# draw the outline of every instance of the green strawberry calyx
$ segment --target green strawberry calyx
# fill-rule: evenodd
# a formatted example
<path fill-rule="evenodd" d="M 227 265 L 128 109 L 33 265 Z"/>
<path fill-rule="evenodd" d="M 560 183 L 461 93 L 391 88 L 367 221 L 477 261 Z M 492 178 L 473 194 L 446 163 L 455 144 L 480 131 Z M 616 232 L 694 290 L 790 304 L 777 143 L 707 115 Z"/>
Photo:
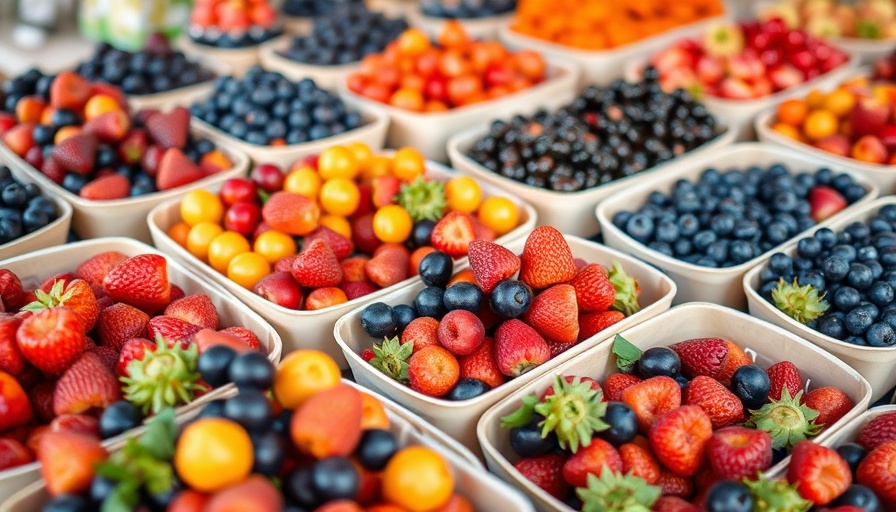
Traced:
<path fill-rule="evenodd" d="M 795 278 L 790 285 L 781 277 L 776 288 L 772 290 L 772 299 L 777 309 L 802 324 L 806 324 L 822 316 L 829 309 L 829 304 L 824 298 L 824 294 L 820 294 L 812 285 L 799 286 L 798 282 Z"/>
<path fill-rule="evenodd" d="M 753 498 L 754 509 L 771 512 L 806 512 L 813 506 L 812 502 L 803 498 L 796 489 L 796 485 L 789 485 L 786 480 L 776 480 L 767 478 L 760 472 L 756 480 L 744 479 L 743 483 L 748 487 Z"/>
<path fill-rule="evenodd" d="M 582 512 L 650 512 L 651 508 L 661 495 L 662 491 L 661 487 L 648 484 L 645 479 L 629 474 L 624 474 L 611 470 L 606 464 L 602 469 L 599 477 L 592 473 L 587 475 L 587 487 L 575 489 L 583 504 Z"/>
<path fill-rule="evenodd" d="M 422 176 L 417 176 L 413 182 L 402 184 L 396 198 L 398 204 L 406 210 L 414 222 L 426 219 L 433 221 L 441 219 L 447 206 L 445 188 L 443 183 L 426 179 Z"/>
<path fill-rule="evenodd" d="M 198 357 L 198 347 L 191 343 L 187 349 L 183 348 L 179 342 L 170 347 L 164 338 L 157 336 L 156 340 L 157 346 L 154 351 L 146 351 L 142 360 L 134 359 L 128 363 L 127 370 L 128 376 L 119 378 L 125 386 L 123 390 L 124 397 L 136 407 L 140 408 L 144 414 L 157 414 L 166 407 L 173 407 L 191 402 L 197 392 L 207 390 L 206 385 L 202 383 L 197 367 Z"/>
<path fill-rule="evenodd" d="M 55 280 L 49 292 L 45 292 L 38 288 L 34 290 L 36 300 L 22 307 L 21 310 L 26 311 L 30 311 L 36 313 L 46 309 L 63 306 L 67 301 L 73 297 L 74 293 L 74 288 L 65 292 L 66 284 L 64 280 Z"/>
<path fill-rule="evenodd" d="M 385 338 L 381 345 L 374 344 L 372 348 L 375 357 L 369 361 L 371 365 L 382 373 L 395 380 L 405 384 L 409 383 L 409 378 L 408 374 L 409 366 L 409 359 L 413 352 L 413 343 L 400 343 L 398 336 L 390 338 Z"/>
<path fill-rule="evenodd" d="M 616 292 L 614 302 L 610 308 L 621 312 L 627 317 L 639 311 L 640 307 L 638 300 L 640 290 L 637 279 L 627 274 L 620 263 L 614 260 L 608 272 L 608 277 Z"/>
<path fill-rule="evenodd" d="M 818 416 L 819 412 L 799 402 L 803 394 L 802 390 L 791 398 L 787 385 L 783 385 L 782 391 L 780 400 L 772 400 L 759 409 L 750 411 L 750 419 L 746 422 L 746 426 L 751 427 L 768 432 L 772 438 L 772 445 L 775 450 L 785 448 L 789 451 L 799 441 L 806 440 L 816 435 L 821 431 L 822 427 L 812 423 Z"/>

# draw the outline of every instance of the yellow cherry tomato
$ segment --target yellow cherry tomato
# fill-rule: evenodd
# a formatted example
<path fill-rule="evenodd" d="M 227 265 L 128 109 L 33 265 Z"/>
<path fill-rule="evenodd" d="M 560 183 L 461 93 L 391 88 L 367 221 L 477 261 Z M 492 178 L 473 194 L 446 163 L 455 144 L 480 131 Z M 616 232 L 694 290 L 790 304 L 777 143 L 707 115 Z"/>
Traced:
<path fill-rule="evenodd" d="M 182 247 L 187 247 L 187 240 L 191 227 L 184 222 L 179 222 L 170 227 L 166 234 Z"/>
<path fill-rule="evenodd" d="M 386 176 L 390 175 L 392 171 L 392 158 L 382 155 L 375 155 L 372 159 L 369 165 L 364 171 L 362 176 L 365 181 L 370 181 L 377 177 Z"/>
<path fill-rule="evenodd" d="M 353 151 L 344 146 L 332 146 L 323 151 L 320 155 L 318 161 L 318 168 L 321 178 L 328 180 L 334 178 L 342 178 L 353 179 L 359 174 L 359 165 L 357 160 Z"/>
<path fill-rule="evenodd" d="M 331 215 L 323 215 L 319 220 L 319 224 L 328 228 L 338 233 L 351 241 L 352 233 L 351 223 L 344 217 L 336 215 Z"/>
<path fill-rule="evenodd" d="M 397 452 L 387 463 L 382 476 L 382 496 L 388 501 L 399 505 L 412 512 L 420 512 L 433 510 L 447 502 L 453 492 L 454 478 L 450 468 L 441 455 L 429 448 L 418 445 L 405 448 Z"/>
<path fill-rule="evenodd" d="M 506 197 L 493 196 L 486 199 L 479 208 L 478 217 L 482 224 L 495 232 L 496 236 L 500 236 L 512 230 L 518 226 L 519 222 L 519 208 L 515 203 Z"/>
<path fill-rule="evenodd" d="M 271 267 L 267 259 L 262 255 L 252 252 L 245 252 L 234 257 L 230 262 L 227 269 L 228 278 L 245 288 L 252 290 L 258 281 L 270 273 Z"/>
<path fill-rule="evenodd" d="M 341 374 L 338 366 L 330 356 L 321 351 L 309 349 L 302 349 L 290 353 L 281 360 L 276 372 L 272 388 L 277 399 L 285 409 L 295 409 L 312 396 L 340 384 Z"/>
<path fill-rule="evenodd" d="M 296 254 L 297 250 L 297 245 L 294 239 L 290 236 L 284 233 L 275 230 L 271 230 L 258 235 L 253 244 L 253 252 L 261 255 L 272 265 L 282 258 Z"/>
<path fill-rule="evenodd" d="M 319 201 L 322 208 L 328 213 L 335 215 L 348 216 L 356 211 L 360 203 L 360 193 L 357 185 L 352 180 L 343 178 L 333 178 L 325 182 L 321 187 Z"/>
<path fill-rule="evenodd" d="M 174 464 L 178 475 L 190 488 L 203 492 L 213 492 L 241 482 L 250 474 L 254 460 L 253 445 L 247 432 L 236 422 L 222 418 L 203 418 L 186 425 L 177 443 L 174 459 Z"/>
<path fill-rule="evenodd" d="M 188 251 L 195 256 L 203 261 L 207 262 L 209 247 L 212 241 L 216 237 L 224 231 L 222 227 L 216 223 L 206 222 L 202 222 L 193 226 L 188 233 L 186 246 Z"/>
<path fill-rule="evenodd" d="M 313 200 L 318 196 L 321 186 L 322 180 L 318 172 L 312 168 L 306 166 L 295 170 L 286 175 L 283 186 L 284 191 L 301 195 Z"/>
<path fill-rule="evenodd" d="M 353 142 L 346 146 L 353 154 L 359 166 L 359 171 L 363 173 L 368 168 L 372 161 L 373 157 L 373 153 L 370 147 L 366 144 L 362 142 Z"/>
<path fill-rule="evenodd" d="M 402 207 L 398 205 L 388 205 L 376 211 L 373 220 L 373 230 L 376 237 L 383 242 L 403 243 L 410 235 L 413 226 L 413 222 L 407 211 Z"/>
<path fill-rule="evenodd" d="M 220 223 L 224 214 L 224 207 L 222 202 L 217 195 L 205 190 L 200 189 L 189 192 L 185 195 L 181 201 L 180 206 L 181 219 L 188 225 L 193 226 L 201 222 L 207 222 Z"/>
<path fill-rule="evenodd" d="M 409 147 L 405 147 L 396 151 L 392 160 L 392 171 L 393 175 L 405 182 L 412 182 L 416 177 L 425 174 L 425 159 L 421 153 L 415 149 Z"/>
<path fill-rule="evenodd" d="M 244 253 L 251 251 L 251 247 L 248 241 L 239 233 L 232 231 L 225 231 L 213 239 L 208 249 L 208 260 L 210 265 L 217 271 L 221 273 L 226 273 L 231 260 L 238 255 Z"/>
<path fill-rule="evenodd" d="M 479 208 L 482 198 L 481 189 L 477 182 L 472 178 L 465 176 L 458 176 L 450 179 L 445 186 L 446 201 L 449 209 L 453 211 L 458 211 L 466 213 L 473 213 Z"/>

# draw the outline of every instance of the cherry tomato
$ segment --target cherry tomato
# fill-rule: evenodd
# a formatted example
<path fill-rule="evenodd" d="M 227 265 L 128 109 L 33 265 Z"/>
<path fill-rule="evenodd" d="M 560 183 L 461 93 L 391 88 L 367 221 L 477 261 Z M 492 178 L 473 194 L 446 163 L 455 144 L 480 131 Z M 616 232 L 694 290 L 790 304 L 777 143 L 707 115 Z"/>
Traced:
<path fill-rule="evenodd" d="M 251 246 L 244 236 L 234 231 L 225 231 L 213 239 L 208 248 L 208 256 L 209 264 L 217 271 L 223 273 L 227 272 L 228 266 L 233 258 L 240 254 L 251 251 Z"/>
<path fill-rule="evenodd" d="M 256 253 L 261 255 L 272 265 L 283 258 L 297 253 L 297 245 L 294 239 L 290 236 L 284 233 L 274 230 L 270 230 L 261 234 L 255 239 L 252 250 Z"/>
<path fill-rule="evenodd" d="M 512 230 L 518 226 L 519 222 L 519 210 L 518 206 L 506 197 L 492 196 L 483 201 L 479 209 L 478 218 L 483 225 L 494 231 L 496 236 L 500 236 Z"/>
<path fill-rule="evenodd" d="M 388 462 L 382 476 L 382 496 L 388 501 L 402 506 L 413 512 L 421 512 L 435 509 L 449 500 L 454 488 L 454 480 L 451 470 L 441 455 L 429 448 L 417 445 L 401 449 Z"/>
<path fill-rule="evenodd" d="M 361 93 L 368 82 L 367 78 L 360 73 L 352 73 L 347 77 L 346 81 L 346 85 L 349 90 L 357 94 Z"/>
<path fill-rule="evenodd" d="M 182 247 L 186 247 L 187 244 L 187 240 L 191 227 L 184 222 L 179 222 L 170 227 L 166 234 Z"/>
<path fill-rule="evenodd" d="M 283 186 L 284 191 L 301 195 L 310 199 L 314 199 L 318 196 L 321 186 L 322 180 L 318 172 L 314 169 L 308 166 L 304 166 L 290 172 L 285 178 Z"/>
<path fill-rule="evenodd" d="M 189 252 L 201 260 L 208 261 L 208 255 L 209 247 L 213 239 L 223 232 L 223 228 L 215 223 L 203 222 L 197 224 L 191 228 L 188 234 L 186 246 Z"/>
<path fill-rule="evenodd" d="M 322 152 L 318 160 L 318 171 L 322 180 L 329 180 L 333 178 L 341 178 L 354 179 L 358 174 L 360 169 L 357 161 L 354 152 L 345 146 L 331 146 Z"/>
<path fill-rule="evenodd" d="M 300 349 L 289 354 L 282 359 L 277 369 L 272 388 L 279 403 L 286 409 L 296 409 L 309 398 L 321 392 L 334 387 L 340 383 L 341 374 L 338 366 L 332 358 L 325 353 L 320 351 L 307 349 Z"/>
<path fill-rule="evenodd" d="M 187 425 L 184 429 L 177 443 L 174 459 L 174 464 L 178 475 L 189 487 L 200 491 L 211 492 L 239 483 L 249 475 L 254 461 L 253 446 L 248 433 L 238 423 L 222 418 L 201 418 Z"/>
<path fill-rule="evenodd" d="M 321 188 L 319 199 L 321 207 L 328 213 L 343 216 L 348 216 L 352 214 L 357 210 L 360 200 L 360 194 L 357 186 L 354 181 L 344 178 L 334 178 L 326 181 Z"/>
<path fill-rule="evenodd" d="M 471 98 L 475 98 L 483 93 L 481 80 L 476 76 L 472 75 L 457 76 L 449 80 L 447 86 L 447 92 L 449 100 L 456 105 L 461 105 L 469 103 Z"/>
<path fill-rule="evenodd" d="M 424 78 L 430 78 L 437 72 L 439 63 L 440 51 L 436 49 L 432 48 L 416 58 L 415 67 L 416 71 Z"/>
<path fill-rule="evenodd" d="M 419 56 L 431 47 L 428 36 L 422 31 L 418 29 L 408 29 L 401 34 L 397 41 L 397 49 L 401 54 L 411 56 Z"/>
<path fill-rule="evenodd" d="M 543 79 L 546 71 L 546 65 L 542 56 L 537 52 L 530 50 L 522 50 L 514 55 L 514 59 L 517 68 L 525 76 L 531 80 L 535 81 L 539 81 Z"/>
<path fill-rule="evenodd" d="M 352 234 L 351 223 L 345 217 L 334 215 L 323 215 L 319 220 L 319 224 L 328 228 L 338 233 L 350 241 L 352 238 Z"/>
<path fill-rule="evenodd" d="M 244 236 L 250 236 L 255 230 L 262 219 L 261 207 L 254 203 L 244 203 L 236 203 L 228 209 L 225 215 L 224 222 L 225 229 L 236 232 Z"/>
<path fill-rule="evenodd" d="M 472 69 L 469 63 L 464 58 L 460 52 L 452 50 L 448 50 L 441 55 L 439 63 L 439 72 L 446 77 L 451 78 L 471 73 Z"/>
<path fill-rule="evenodd" d="M 467 176 L 458 176 L 450 179 L 445 186 L 446 201 L 450 210 L 468 213 L 473 213 L 479 208 L 481 201 L 481 188 L 474 179 Z"/>
<path fill-rule="evenodd" d="M 184 196 L 180 204 L 180 211 L 181 219 L 190 226 L 203 222 L 219 223 L 223 217 L 224 211 L 224 207 L 221 200 L 214 194 L 205 190 L 200 189 L 191 191 Z"/>
<path fill-rule="evenodd" d="M 227 268 L 227 274 L 230 279 L 246 289 L 253 290 L 259 280 L 270 273 L 270 265 L 267 260 L 262 256 L 253 252 L 245 252 L 233 258 Z"/>
<path fill-rule="evenodd" d="M 456 20 L 448 20 L 443 26 L 438 36 L 438 42 L 441 47 L 448 49 L 453 49 L 462 50 L 471 42 L 466 32 L 461 23 Z"/>
<path fill-rule="evenodd" d="M 250 180 L 243 178 L 234 178 L 228 180 L 223 183 L 219 194 L 224 204 L 228 207 L 241 202 L 255 202 L 258 200 L 256 184 Z"/>
<path fill-rule="evenodd" d="M 404 147 L 396 151 L 391 162 L 391 167 L 393 175 L 403 181 L 410 182 L 425 173 L 425 159 L 419 151 L 409 147 Z"/>
<path fill-rule="evenodd" d="M 512 79 L 512 73 L 506 64 L 500 63 L 491 63 L 487 68 L 484 75 L 484 81 L 489 87 L 504 86 L 509 85 Z"/>
<path fill-rule="evenodd" d="M 370 147 L 363 142 L 353 142 L 345 146 L 354 154 L 354 155 L 361 172 L 365 171 L 369 166 L 373 158 L 373 153 Z"/>
<path fill-rule="evenodd" d="M 408 74 L 404 76 L 403 75 L 400 85 L 399 91 L 404 90 L 411 90 L 421 92 L 424 90 L 425 84 L 425 79 L 421 75 L 415 74 Z"/>
<path fill-rule="evenodd" d="M 411 89 L 401 88 L 394 92 L 389 101 L 389 104 L 398 108 L 417 112 L 422 110 L 424 103 L 423 97 L 420 91 L 415 89 Z"/>
<path fill-rule="evenodd" d="M 429 78 L 426 82 L 424 89 L 425 96 L 430 100 L 441 101 L 446 101 L 448 97 L 447 92 L 447 81 L 444 77 L 438 76 L 434 76 Z"/>
<path fill-rule="evenodd" d="M 375 101 L 382 103 L 388 103 L 391 96 L 391 88 L 387 86 L 377 83 L 370 83 L 362 89 L 361 95 Z"/>
<path fill-rule="evenodd" d="M 401 78 L 401 73 L 396 65 L 388 65 L 384 64 L 373 77 L 375 82 L 388 88 L 391 90 L 399 85 Z"/>
<path fill-rule="evenodd" d="M 385 242 L 401 243 L 405 242 L 410 235 L 413 226 L 413 222 L 407 211 L 402 207 L 398 205 L 388 205 L 376 211 L 373 218 L 373 230 L 375 235 L 380 241 Z"/>
<path fill-rule="evenodd" d="M 282 171 L 276 165 L 270 164 L 262 164 L 255 167 L 251 172 L 249 177 L 258 187 L 267 192 L 271 193 L 282 190 L 284 175 Z"/>

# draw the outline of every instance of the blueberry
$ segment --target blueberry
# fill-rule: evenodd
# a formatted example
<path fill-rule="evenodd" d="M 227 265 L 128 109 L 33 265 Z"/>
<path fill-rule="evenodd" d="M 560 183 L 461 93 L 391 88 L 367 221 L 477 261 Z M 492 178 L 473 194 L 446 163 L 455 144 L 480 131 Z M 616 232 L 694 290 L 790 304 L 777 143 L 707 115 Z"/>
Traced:
<path fill-rule="evenodd" d="M 609 426 L 609 428 L 599 433 L 599 436 L 608 442 L 617 447 L 632 441 L 638 433 L 638 424 L 637 417 L 632 409 L 626 403 L 612 401 L 607 404 L 606 412 L 603 419 Z"/>
<path fill-rule="evenodd" d="M 264 392 L 254 389 L 241 389 L 238 394 L 226 400 L 224 404 L 224 417 L 234 421 L 250 431 L 260 431 L 270 426 L 273 416 L 270 402 Z"/>
<path fill-rule="evenodd" d="M 654 223 L 653 219 L 642 213 L 634 213 L 626 224 L 626 233 L 639 242 L 646 243 L 650 240 L 654 233 Z"/>
<path fill-rule="evenodd" d="M 847 263 L 852 263 L 856 261 L 857 255 L 857 251 L 853 246 L 845 244 L 838 244 L 831 249 L 831 255 L 835 255 L 840 257 L 844 259 Z"/>
<path fill-rule="evenodd" d="M 707 231 L 703 230 L 696 233 L 693 238 L 693 243 L 696 250 L 701 252 L 706 250 L 709 246 L 717 240 L 717 237 L 715 233 L 711 231 Z"/>
<path fill-rule="evenodd" d="M 684 213 L 677 221 L 680 236 L 688 238 L 692 237 L 699 231 L 700 227 L 699 221 L 695 215 L 691 213 Z"/>
<path fill-rule="evenodd" d="M 743 240 L 749 240 L 755 238 L 759 233 L 759 225 L 755 220 L 745 219 L 738 219 L 735 223 L 732 234 L 735 238 Z"/>
<path fill-rule="evenodd" d="M 732 480 L 721 480 L 711 486 L 706 496 L 704 505 L 707 512 L 753 512 L 753 499 L 748 487 L 742 483 Z"/>
<path fill-rule="evenodd" d="M 269 361 L 264 353 L 257 351 L 249 351 L 236 355 L 229 365 L 228 372 L 229 381 L 233 382 L 241 391 L 247 391 L 251 389 L 260 390 L 266 390 L 272 385 L 274 377 L 275 369 L 274 365 Z"/>
<path fill-rule="evenodd" d="M 714 216 L 710 221 L 710 229 L 720 237 L 728 236 L 733 230 L 735 225 L 735 217 L 726 213 L 721 213 Z"/>
<path fill-rule="evenodd" d="M 51 117 L 50 123 L 57 129 L 62 127 L 80 124 L 79 116 L 71 110 L 63 108 L 55 110 Z"/>
<path fill-rule="evenodd" d="M 728 260 L 730 243 L 728 239 L 722 239 L 714 242 L 706 248 L 706 255 L 720 265 L 720 266 Z"/>
<path fill-rule="evenodd" d="M 424 283 L 430 286 L 444 287 L 450 279 L 453 273 L 453 261 L 451 257 L 445 253 L 440 251 L 433 251 L 425 256 L 421 261 L 418 268 L 419 274 Z"/>
<path fill-rule="evenodd" d="M 849 272 L 850 266 L 845 259 L 840 256 L 834 255 L 825 259 L 821 266 L 824 273 L 826 280 L 833 282 L 838 282 L 845 278 Z"/>
<path fill-rule="evenodd" d="M 370 471 L 379 471 L 383 469 L 391 458 L 399 449 L 399 445 L 393 434 L 387 430 L 377 429 L 368 429 L 363 431 L 357 447 L 356 448 L 354 454 L 361 466 Z"/>
<path fill-rule="evenodd" d="M 526 312 L 530 306 L 533 295 L 532 289 L 524 283 L 513 279 L 509 279 L 498 284 L 493 291 L 490 298 L 490 305 L 493 311 L 502 317 L 507 319 L 519 317 Z"/>
<path fill-rule="evenodd" d="M 847 282 L 853 287 L 859 290 L 863 290 L 871 286 L 874 278 L 871 270 L 867 265 L 860 263 L 852 263 L 846 278 Z"/>
<path fill-rule="evenodd" d="M 767 401 L 770 387 L 770 381 L 767 373 L 761 368 L 755 365 L 751 364 L 738 368 L 731 377 L 731 385 L 732 391 L 736 394 L 743 404 L 745 408 L 753 410 L 758 409 Z"/>
<path fill-rule="evenodd" d="M 399 333 L 404 331 L 405 327 L 417 317 L 416 313 L 411 306 L 404 304 L 393 306 L 392 310 L 397 324 L 397 330 Z"/>
<path fill-rule="evenodd" d="M 125 400 L 120 400 L 112 404 L 104 410 L 99 419 L 99 428 L 100 434 L 103 439 L 107 439 L 116 436 L 141 425 L 143 421 L 143 416 L 138 409 L 134 407 L 131 403 Z"/>
<path fill-rule="evenodd" d="M 383 338 L 393 336 L 397 329 L 397 322 L 392 307 L 382 302 L 377 302 L 367 306 L 362 310 L 361 317 L 361 325 L 367 334 L 374 338 Z"/>
<path fill-rule="evenodd" d="M 81 174 L 73 172 L 68 172 L 63 179 L 62 186 L 68 191 L 76 195 L 79 194 L 80 191 L 87 182 L 87 180 L 85 176 Z"/>
<path fill-rule="evenodd" d="M 510 445 L 514 452 L 521 457 L 536 457 L 547 454 L 558 448 L 558 442 L 556 434 L 552 431 L 549 431 L 548 436 L 542 437 L 542 428 L 540 424 L 545 418 L 538 414 L 533 414 L 527 423 L 522 426 L 512 428 L 508 434 Z"/>
<path fill-rule="evenodd" d="M 460 401 L 472 399 L 483 394 L 491 389 L 491 386 L 480 380 L 473 378 L 462 378 L 457 383 L 445 396 L 445 399 L 453 401 Z"/>
<path fill-rule="evenodd" d="M 868 300 L 877 305 L 882 307 L 888 305 L 894 301 L 894 290 L 892 286 L 886 282 L 882 281 L 875 281 L 867 292 Z"/>
<path fill-rule="evenodd" d="M 857 249 L 857 258 L 859 262 L 867 262 L 877 260 L 879 259 L 879 255 L 877 249 L 873 246 L 865 246 Z"/>
<path fill-rule="evenodd" d="M 874 319 L 870 312 L 864 309 L 857 307 L 847 313 L 844 320 L 844 325 L 848 332 L 854 335 L 860 335 L 870 328 L 874 321 Z"/>
<path fill-rule="evenodd" d="M 884 508 L 876 494 L 869 488 L 860 484 L 853 484 L 848 487 L 846 491 L 830 503 L 832 507 L 851 506 L 856 507 L 867 512 L 882 512 Z"/>
<path fill-rule="evenodd" d="M 791 257 L 783 253 L 774 253 L 769 260 L 768 267 L 778 276 L 788 275 L 793 273 L 793 261 Z"/>
<path fill-rule="evenodd" d="M 250 437 L 252 442 L 254 455 L 254 460 L 252 472 L 260 474 L 268 477 L 277 475 L 282 467 L 286 454 L 286 443 L 281 435 L 271 429 L 265 432 L 253 433 Z"/>
<path fill-rule="evenodd" d="M 22 213 L 22 225 L 26 233 L 31 233 L 48 225 L 51 221 L 52 217 L 42 210 L 29 207 Z"/>
<path fill-rule="evenodd" d="M 741 264 L 746 262 L 758 255 L 754 253 L 751 243 L 741 240 L 734 240 L 729 247 L 729 256 L 734 264 Z"/>
<path fill-rule="evenodd" d="M 800 256 L 807 258 L 815 258 L 821 253 L 822 247 L 820 241 L 813 237 L 807 237 L 799 240 L 797 246 L 797 251 Z"/>
<path fill-rule="evenodd" d="M 411 236 L 413 242 L 416 247 L 421 247 L 431 245 L 431 237 L 432 231 L 435 226 L 435 222 L 424 218 L 423 220 L 417 221 L 414 225 Z"/>
<path fill-rule="evenodd" d="M 115 489 L 117 485 L 117 481 L 99 475 L 95 475 L 91 481 L 88 493 L 91 500 L 95 503 L 101 503 L 109 497 Z"/>
<path fill-rule="evenodd" d="M 854 476 L 860 462 L 867 456 L 867 451 L 860 445 L 856 443 L 849 442 L 840 445 L 836 449 L 837 452 L 849 466 Z"/>
<path fill-rule="evenodd" d="M 678 225 L 672 221 L 664 221 L 657 226 L 655 237 L 657 241 L 663 242 L 671 244 L 677 241 L 680 235 Z"/>
<path fill-rule="evenodd" d="M 236 356 L 236 352 L 230 347 L 225 345 L 215 345 L 204 351 L 198 358 L 197 368 L 203 380 L 213 387 L 218 387 L 222 386 L 230 381 L 229 372 L 230 365 Z"/>
<path fill-rule="evenodd" d="M 613 215 L 612 222 L 618 229 L 624 230 L 626 225 L 628 221 L 632 216 L 632 212 L 626 211 L 620 211 Z"/>
<path fill-rule="evenodd" d="M 86 498 L 73 494 L 63 493 L 51 499 L 42 508 L 42 512 L 89 512 L 97 508 L 90 504 Z"/>
<path fill-rule="evenodd" d="M 434 286 L 430 286 L 420 291 L 414 299 L 414 306 L 417 312 L 421 316 L 427 316 L 440 319 L 444 316 L 445 312 L 443 301 L 444 289 Z"/>
<path fill-rule="evenodd" d="M 842 286 L 833 294 L 833 301 L 835 306 L 839 309 L 845 312 L 850 311 L 858 305 L 861 300 L 861 295 L 857 290 L 849 286 Z"/>
<path fill-rule="evenodd" d="M 325 502 L 343 499 L 354 500 L 360 488 L 360 476 L 349 458 L 336 456 L 319 460 L 312 466 L 310 482 L 313 494 Z"/>
<path fill-rule="evenodd" d="M 653 347 L 643 352 L 638 364 L 638 373 L 641 378 L 645 379 L 656 376 L 673 376 L 679 373 L 681 368 L 681 362 L 677 354 L 672 350 L 666 347 Z"/>
<path fill-rule="evenodd" d="M 227 400 L 219 399 L 207 403 L 200 411 L 198 415 L 199 418 L 213 418 L 215 417 L 224 418 L 224 406 Z"/>
<path fill-rule="evenodd" d="M 870 326 L 865 333 L 865 337 L 869 345 L 873 347 L 889 347 L 896 344 L 896 332 L 887 322 L 878 322 Z"/>
<path fill-rule="evenodd" d="M 790 233 L 785 223 L 781 222 L 780 217 L 779 220 L 773 222 L 767 225 L 765 231 L 766 238 L 772 243 L 776 245 L 780 244 L 789 239 Z"/>
<path fill-rule="evenodd" d="M 446 311 L 462 309 L 478 314 L 481 308 L 484 295 L 479 287 L 474 284 L 466 282 L 460 282 L 447 287 L 443 296 L 443 300 Z"/>
<path fill-rule="evenodd" d="M 842 339 L 846 336 L 846 332 L 843 320 L 837 317 L 833 317 L 829 315 L 825 315 L 818 319 L 817 330 L 824 335 L 832 337 L 836 339 Z"/>

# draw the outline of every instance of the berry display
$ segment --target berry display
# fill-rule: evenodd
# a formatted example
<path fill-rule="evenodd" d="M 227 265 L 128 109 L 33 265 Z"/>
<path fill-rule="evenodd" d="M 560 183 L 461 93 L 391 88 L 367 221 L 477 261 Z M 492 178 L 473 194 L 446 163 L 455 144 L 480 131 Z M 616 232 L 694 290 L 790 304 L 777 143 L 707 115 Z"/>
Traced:
<path fill-rule="evenodd" d="M 720 268 L 741 265 L 763 254 L 862 198 L 866 190 L 847 174 L 836 175 L 827 167 L 814 172 L 797 173 L 783 164 L 773 164 L 765 168 L 731 169 L 723 171 L 713 168 L 704 170 L 698 180 L 678 180 L 670 193 L 652 192 L 643 206 L 636 210 L 622 210 L 614 215 L 612 222 L 628 236 L 658 252 L 685 262 L 705 267 Z"/>
<path fill-rule="evenodd" d="M 286 50 L 280 53 L 283 57 L 302 63 L 325 66 L 342 65 L 357 62 L 367 55 L 383 51 L 388 43 L 394 40 L 407 29 L 408 25 L 404 18 L 390 18 L 378 12 L 368 10 L 364 5 L 347 4 L 336 6 L 326 14 L 315 19 L 313 28 L 310 35 L 294 37 Z"/>
<path fill-rule="evenodd" d="M 0 245 L 12 242 L 19 238 L 41 229 L 56 220 L 59 215 L 56 204 L 33 183 L 25 183 L 15 178 L 7 166 L 0 166 Z"/>
<path fill-rule="evenodd" d="M 896 3 L 891 0 L 862 0 L 852 3 L 834 1 L 816 2 L 809 0 L 800 0 L 795 2 L 775 2 L 760 9 L 758 16 L 761 21 L 776 19 L 782 19 L 789 28 L 801 28 L 811 35 L 821 38 L 851 38 L 873 40 L 896 38 Z"/>
<path fill-rule="evenodd" d="M 516 10 L 517 0 L 464 0 L 458 1 L 446 0 L 425 0 L 421 2 L 421 11 L 424 15 L 441 18 L 458 19 L 471 19 L 495 16 L 506 14 Z"/>
<path fill-rule="evenodd" d="M 362 0 L 284 0 L 281 5 L 281 12 L 290 16 L 299 17 L 316 17 L 325 15 L 329 13 L 334 9 L 344 6 L 355 6 L 363 4 Z"/>
<path fill-rule="evenodd" d="M 277 12 L 267 0 L 202 0 L 195 3 L 191 14 L 188 35 L 192 41 L 199 44 L 223 49 L 242 48 L 258 45 L 282 34 Z"/>
<path fill-rule="evenodd" d="M 293 145 L 323 139 L 355 129 L 363 124 L 361 117 L 357 112 L 347 108 L 337 96 L 319 87 L 310 79 L 293 82 L 278 73 L 255 66 L 243 78 L 223 77 L 216 80 L 214 93 L 209 99 L 192 105 L 189 109 L 193 115 L 232 136 L 254 145 L 269 146 Z"/>
<path fill-rule="evenodd" d="M 860 346 L 883 347 L 896 346 L 896 299 L 893 291 L 896 286 L 896 262 L 893 258 L 890 240 L 896 239 L 896 206 L 886 204 L 869 221 L 852 223 L 837 233 L 827 228 L 819 229 L 811 236 L 800 239 L 793 257 L 783 253 L 773 254 L 762 272 L 759 292 L 763 297 L 789 316 L 826 336 Z"/>
<path fill-rule="evenodd" d="M 488 133 L 476 142 L 466 155 L 493 173 L 532 186 L 558 192 L 576 192 L 593 188 L 652 168 L 698 147 L 718 136 L 723 130 L 714 117 L 688 93 L 680 89 L 668 95 L 660 88 L 655 70 L 649 69 L 641 83 L 629 83 L 619 80 L 606 87 L 589 86 L 570 104 L 556 112 L 540 111 L 531 116 L 518 115 L 508 120 L 497 120 L 492 123 Z"/>
<path fill-rule="evenodd" d="M 195 61 L 188 60 L 184 53 L 173 49 L 167 39 L 159 33 L 151 36 L 142 50 L 133 53 L 116 49 L 106 44 L 98 45 L 93 55 L 86 61 L 77 66 L 76 71 L 90 81 L 101 81 L 120 87 L 125 94 L 137 96 L 164 92 L 215 79 L 214 73 Z"/>

